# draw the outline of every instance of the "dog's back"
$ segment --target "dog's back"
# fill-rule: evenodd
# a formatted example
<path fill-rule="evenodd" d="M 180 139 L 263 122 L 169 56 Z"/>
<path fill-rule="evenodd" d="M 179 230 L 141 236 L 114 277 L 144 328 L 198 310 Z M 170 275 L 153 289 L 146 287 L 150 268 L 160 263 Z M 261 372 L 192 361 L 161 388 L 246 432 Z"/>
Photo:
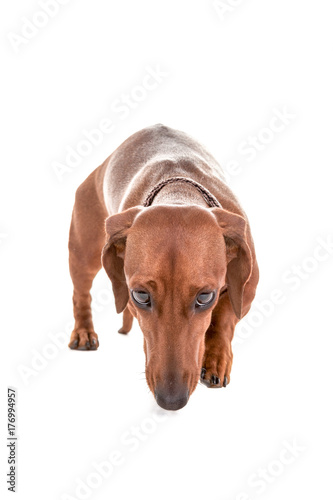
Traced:
<path fill-rule="evenodd" d="M 222 169 L 212 155 L 198 142 L 183 132 L 158 124 L 153 126 L 145 128 L 131 136 L 119 146 L 109 158 L 105 173 L 103 190 L 105 203 L 110 214 L 142 202 L 142 197 L 157 183 L 171 176 L 184 176 L 200 182 L 206 181 L 215 185 L 219 194 L 225 182 Z"/>

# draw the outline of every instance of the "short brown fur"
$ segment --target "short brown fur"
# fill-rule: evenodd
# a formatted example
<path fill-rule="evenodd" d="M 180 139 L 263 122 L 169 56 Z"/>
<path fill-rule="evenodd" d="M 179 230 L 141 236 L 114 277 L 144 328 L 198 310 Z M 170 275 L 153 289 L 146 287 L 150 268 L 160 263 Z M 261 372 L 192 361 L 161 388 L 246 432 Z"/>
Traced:
<path fill-rule="evenodd" d="M 73 297 L 75 325 L 69 344 L 70 349 L 95 350 L 100 345 L 92 323 L 90 289 L 95 276 L 103 265 L 112 283 L 117 312 L 123 312 L 123 325 L 119 332 L 125 334 L 130 331 L 135 316 L 143 332 L 147 382 L 159 405 L 173 411 L 184 406 L 200 379 L 208 387 L 222 387 L 229 383 L 233 356 L 231 346 L 236 324 L 249 310 L 256 291 L 259 275 L 254 246 L 247 217 L 224 180 L 220 168 L 214 159 L 201 145 L 185 134 L 161 125 L 156 125 L 138 132 L 121 144 L 115 152 L 83 182 L 76 193 L 69 239 L 69 264 L 74 287 Z M 185 177 L 203 185 L 218 201 L 223 208 L 211 208 L 193 185 L 176 182 L 165 186 L 155 197 L 151 207 L 143 207 L 146 198 L 158 183 L 174 176 Z M 130 293 L 131 289 L 147 291 L 152 299 L 151 306 L 145 309 L 138 307 Z M 216 296 L 208 309 L 202 310 L 195 305 L 197 293 L 213 290 Z"/>

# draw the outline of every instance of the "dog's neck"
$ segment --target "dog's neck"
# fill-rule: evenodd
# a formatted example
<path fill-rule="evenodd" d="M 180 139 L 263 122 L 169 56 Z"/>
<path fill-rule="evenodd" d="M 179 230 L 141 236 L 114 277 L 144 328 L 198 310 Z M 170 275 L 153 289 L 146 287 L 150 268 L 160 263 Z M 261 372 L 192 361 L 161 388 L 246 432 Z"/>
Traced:
<path fill-rule="evenodd" d="M 149 207 L 147 206 L 162 204 L 170 204 L 185 205 L 194 204 L 206 207 L 221 207 L 221 205 L 218 201 L 205 187 L 189 178 L 181 177 L 172 177 L 174 178 L 169 178 L 156 185 L 149 193 L 144 203 L 144 206 Z"/>
<path fill-rule="evenodd" d="M 166 186 L 155 196 L 152 205 L 170 204 L 181 205 L 186 205 L 193 204 L 202 206 L 207 208 L 207 204 L 203 198 L 200 194 L 194 187 L 189 185 L 172 184 Z"/>

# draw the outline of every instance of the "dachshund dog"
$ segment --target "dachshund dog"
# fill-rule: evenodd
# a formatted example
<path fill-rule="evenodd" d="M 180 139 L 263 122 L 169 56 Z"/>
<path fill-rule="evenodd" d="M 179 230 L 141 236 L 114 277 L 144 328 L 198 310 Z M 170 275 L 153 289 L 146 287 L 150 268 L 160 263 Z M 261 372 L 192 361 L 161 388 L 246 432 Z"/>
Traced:
<path fill-rule="evenodd" d="M 235 196 L 226 184 L 218 163 L 199 143 L 184 133 L 162 125 L 155 125 L 135 133 L 116 149 L 77 189 L 69 237 L 69 265 L 74 288 L 73 299 L 75 326 L 70 339 L 69 348 L 80 350 L 96 350 L 100 344 L 92 322 L 90 291 L 94 277 L 103 266 L 112 283 L 117 313 L 123 312 L 123 324 L 119 332 L 125 334 L 131 330 L 133 316 L 137 319 L 144 335 L 145 369 L 147 382 L 159 406 L 168 410 L 177 410 L 185 406 L 199 380 L 210 388 L 225 387 L 229 383 L 233 356 L 231 344 L 236 324 L 247 313 L 254 298 L 259 276 L 254 246 L 247 218 Z"/>

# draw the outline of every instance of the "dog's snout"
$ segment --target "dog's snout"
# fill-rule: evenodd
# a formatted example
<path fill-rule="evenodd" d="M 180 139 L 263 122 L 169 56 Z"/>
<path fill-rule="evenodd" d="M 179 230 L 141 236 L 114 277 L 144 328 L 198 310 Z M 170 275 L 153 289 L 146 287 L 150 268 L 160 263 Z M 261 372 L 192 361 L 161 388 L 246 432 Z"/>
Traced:
<path fill-rule="evenodd" d="M 177 385 L 170 383 L 165 383 L 163 384 L 158 384 L 155 389 L 155 398 L 158 405 L 164 409 L 173 411 L 178 410 L 182 408 L 187 404 L 189 397 L 189 390 L 186 384 Z"/>

